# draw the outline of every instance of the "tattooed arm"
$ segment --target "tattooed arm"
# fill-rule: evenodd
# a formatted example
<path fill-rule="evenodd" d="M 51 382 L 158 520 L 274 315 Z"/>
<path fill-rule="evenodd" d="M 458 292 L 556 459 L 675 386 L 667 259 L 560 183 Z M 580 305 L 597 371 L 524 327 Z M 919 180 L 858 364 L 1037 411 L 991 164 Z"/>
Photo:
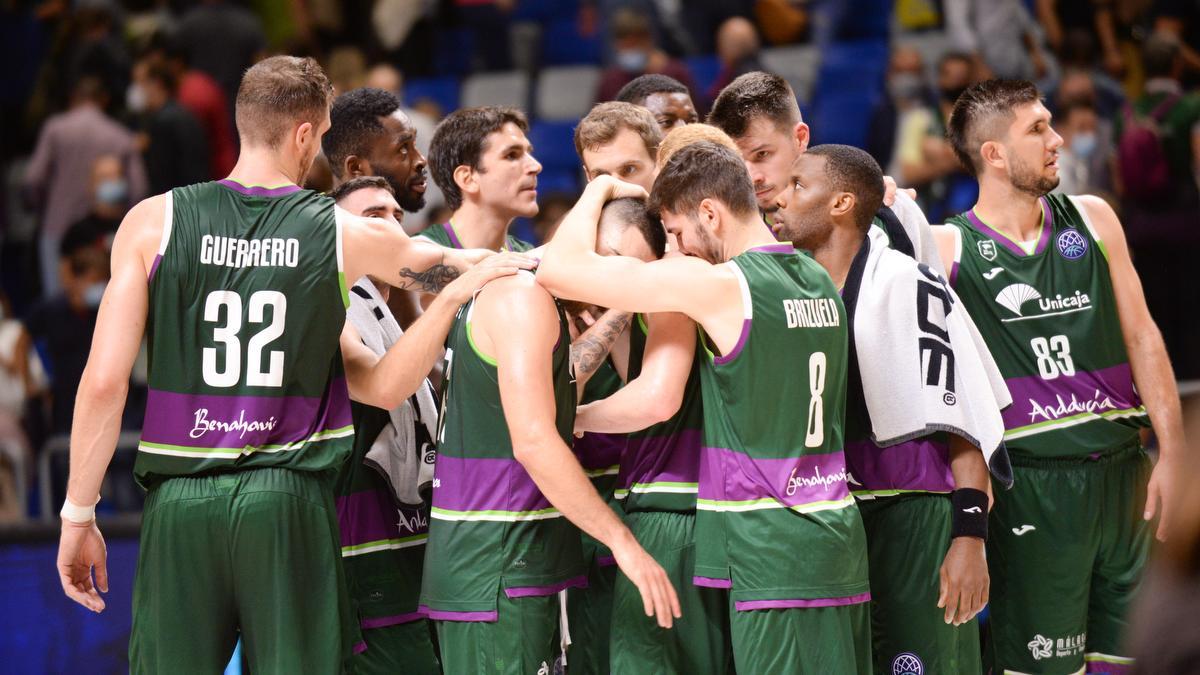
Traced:
<path fill-rule="evenodd" d="M 422 271 L 415 271 L 409 267 L 402 267 L 399 272 L 399 278 L 409 280 L 404 290 L 412 290 L 427 293 L 438 293 L 450 283 L 460 276 L 462 269 L 445 264 L 445 256 L 443 255 L 443 262 L 433 265 Z"/>
<path fill-rule="evenodd" d="M 587 382 L 603 362 L 617 340 L 630 324 L 632 314 L 615 310 L 608 310 L 592 325 L 572 342 L 570 349 L 570 363 L 580 398 Z"/>

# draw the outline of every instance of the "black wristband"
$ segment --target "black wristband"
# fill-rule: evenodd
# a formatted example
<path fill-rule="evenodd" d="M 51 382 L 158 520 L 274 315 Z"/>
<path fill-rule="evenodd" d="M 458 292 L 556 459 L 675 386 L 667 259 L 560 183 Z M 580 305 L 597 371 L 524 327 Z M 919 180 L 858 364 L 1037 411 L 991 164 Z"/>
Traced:
<path fill-rule="evenodd" d="M 956 489 L 951 493 L 952 507 L 952 520 L 951 537 L 976 537 L 987 541 L 988 507 L 988 495 L 983 491 L 971 488 Z"/>

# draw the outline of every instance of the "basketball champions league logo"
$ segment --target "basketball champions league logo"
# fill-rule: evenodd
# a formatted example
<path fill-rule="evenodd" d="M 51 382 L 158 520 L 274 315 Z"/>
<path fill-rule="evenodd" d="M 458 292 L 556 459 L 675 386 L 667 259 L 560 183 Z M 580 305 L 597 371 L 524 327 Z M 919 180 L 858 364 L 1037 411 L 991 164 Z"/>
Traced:
<path fill-rule="evenodd" d="M 1074 261 L 1082 258 L 1085 254 L 1088 247 L 1087 240 L 1074 228 L 1064 230 L 1057 235 L 1056 240 L 1056 246 L 1059 253 L 1065 259 Z"/>
<path fill-rule="evenodd" d="M 891 665 L 892 675 L 925 675 L 923 663 L 919 657 L 912 653 L 905 652 L 897 655 L 893 660 Z"/>

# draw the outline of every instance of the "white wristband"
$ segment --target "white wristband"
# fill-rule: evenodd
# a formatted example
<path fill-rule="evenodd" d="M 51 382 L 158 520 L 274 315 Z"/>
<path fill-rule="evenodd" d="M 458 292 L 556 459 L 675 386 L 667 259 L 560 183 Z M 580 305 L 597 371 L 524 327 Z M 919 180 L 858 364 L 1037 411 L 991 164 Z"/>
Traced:
<path fill-rule="evenodd" d="M 100 499 L 90 506 L 81 506 L 73 503 L 69 498 L 65 499 L 64 504 L 60 512 L 60 516 L 64 519 L 72 523 L 79 524 L 88 524 L 95 520 L 95 509 Z"/>

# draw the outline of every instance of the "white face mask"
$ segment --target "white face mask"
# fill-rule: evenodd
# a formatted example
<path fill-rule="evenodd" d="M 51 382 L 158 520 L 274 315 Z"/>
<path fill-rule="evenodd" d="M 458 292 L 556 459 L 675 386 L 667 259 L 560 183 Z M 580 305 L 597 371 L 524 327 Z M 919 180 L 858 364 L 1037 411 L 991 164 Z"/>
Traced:
<path fill-rule="evenodd" d="M 147 104 L 145 91 L 139 84 L 131 84 L 127 90 L 126 97 L 126 105 L 130 112 L 140 113 L 146 110 Z"/>
<path fill-rule="evenodd" d="M 1096 134 L 1092 132 L 1081 132 L 1074 135 L 1071 141 L 1070 148 L 1071 152 L 1081 159 L 1088 159 L 1096 150 L 1098 143 Z"/>
<path fill-rule="evenodd" d="M 107 284 L 106 282 L 96 282 L 89 285 L 84 291 L 82 295 L 82 299 L 85 306 L 92 309 L 96 309 L 100 306 Z"/>

